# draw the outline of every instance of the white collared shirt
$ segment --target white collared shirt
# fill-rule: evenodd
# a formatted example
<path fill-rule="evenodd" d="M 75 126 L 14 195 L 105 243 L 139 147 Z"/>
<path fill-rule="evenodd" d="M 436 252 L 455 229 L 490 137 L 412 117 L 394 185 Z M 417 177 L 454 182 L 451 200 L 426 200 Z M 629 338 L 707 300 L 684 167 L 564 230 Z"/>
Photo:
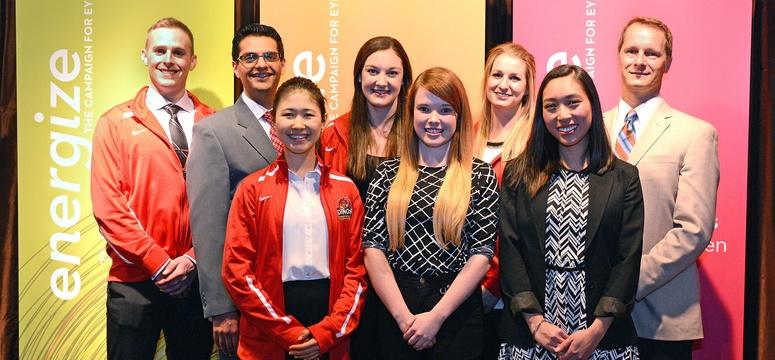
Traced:
<path fill-rule="evenodd" d="M 497 158 L 498 156 L 502 154 L 502 149 L 503 151 L 502 143 L 501 146 L 497 147 L 493 147 L 485 146 L 484 150 L 482 154 L 482 159 L 486 162 L 491 164 L 493 160 Z"/>
<path fill-rule="evenodd" d="M 638 120 L 634 122 L 636 139 L 642 134 L 642 130 L 646 128 L 646 124 L 653 116 L 656 111 L 663 101 L 662 96 L 656 96 L 634 108 L 638 116 Z M 626 115 L 632 108 L 624 100 L 619 99 L 617 117 L 614 129 L 617 129 L 617 134 L 624 127 Z"/>
<path fill-rule="evenodd" d="M 145 103 L 147 107 L 158 121 L 168 138 L 171 142 L 170 130 L 169 126 L 170 116 L 163 108 L 169 103 L 151 84 L 147 90 Z M 190 149 L 192 136 L 192 131 L 194 123 L 195 111 L 194 103 L 186 92 L 183 97 L 173 103 L 177 105 L 182 109 L 178 113 L 178 120 L 182 127 Z"/>
<path fill-rule="evenodd" d="M 318 165 L 314 170 L 301 177 L 288 170 L 289 185 L 284 213 L 283 230 L 282 281 L 313 280 L 330 278 L 328 246 L 328 233 L 327 222 L 320 197 L 320 169 Z"/>
<path fill-rule="evenodd" d="M 267 109 L 253 100 L 248 97 L 244 91 L 241 95 L 242 100 L 244 101 L 250 110 L 259 121 L 267 136 L 270 134 L 270 129 L 272 125 L 263 118 L 264 114 L 270 111 L 272 109 Z"/>

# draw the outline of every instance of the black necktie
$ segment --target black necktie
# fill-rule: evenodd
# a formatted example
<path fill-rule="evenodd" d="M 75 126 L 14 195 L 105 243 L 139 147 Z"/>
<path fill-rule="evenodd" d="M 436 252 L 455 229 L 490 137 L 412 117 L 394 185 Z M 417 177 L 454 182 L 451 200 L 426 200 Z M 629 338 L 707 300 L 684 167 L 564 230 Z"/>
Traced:
<path fill-rule="evenodd" d="M 170 116 L 169 125 L 170 135 L 172 144 L 179 159 L 182 166 L 185 168 L 185 165 L 188 153 L 188 143 L 182 127 L 178 119 L 177 114 L 182 108 L 174 104 L 166 104 L 163 108 Z"/>

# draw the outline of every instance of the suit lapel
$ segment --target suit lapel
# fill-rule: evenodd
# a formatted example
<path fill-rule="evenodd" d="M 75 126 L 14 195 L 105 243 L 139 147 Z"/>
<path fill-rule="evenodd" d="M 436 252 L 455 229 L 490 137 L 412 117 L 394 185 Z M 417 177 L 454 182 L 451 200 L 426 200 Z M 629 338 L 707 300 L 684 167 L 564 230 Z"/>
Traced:
<path fill-rule="evenodd" d="M 589 250 L 591 241 L 594 237 L 601 221 L 610 196 L 611 190 L 613 184 L 612 177 L 607 174 L 602 176 L 594 173 L 589 173 L 589 192 L 588 196 L 589 202 L 587 221 L 587 226 L 585 240 L 585 248 Z"/>
<path fill-rule="evenodd" d="M 613 108 L 613 109 L 606 113 L 608 116 L 604 117 L 605 126 L 608 131 L 609 142 L 613 150 L 616 146 L 617 138 L 618 134 L 621 129 L 616 129 L 615 126 L 617 124 L 618 114 L 618 105 Z"/>
<path fill-rule="evenodd" d="M 663 102 L 656 111 L 643 131 L 643 134 L 638 136 L 633 150 L 628 159 L 628 162 L 636 166 L 639 162 L 652 147 L 670 125 L 672 121 L 672 112 L 670 106 L 665 102 Z"/>
<path fill-rule="evenodd" d="M 546 222 L 546 211 L 549 183 L 542 187 L 533 199 L 530 199 L 529 209 L 531 210 L 531 215 L 534 225 L 537 240 L 541 249 L 541 255 L 544 256 L 545 252 Z"/>
<path fill-rule="evenodd" d="M 240 97 L 234 105 L 237 118 L 237 123 L 240 127 L 244 128 L 243 137 L 267 163 L 271 163 L 276 157 L 276 152 L 273 147 L 269 138 L 259 121 Z"/>

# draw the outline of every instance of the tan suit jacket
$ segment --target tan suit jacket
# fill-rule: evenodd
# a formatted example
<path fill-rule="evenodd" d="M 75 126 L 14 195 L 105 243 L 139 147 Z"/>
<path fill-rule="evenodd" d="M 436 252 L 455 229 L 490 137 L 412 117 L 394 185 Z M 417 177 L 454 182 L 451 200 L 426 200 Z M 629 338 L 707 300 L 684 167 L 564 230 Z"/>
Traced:
<path fill-rule="evenodd" d="M 719 179 L 719 170 L 716 130 L 711 124 L 676 110 L 663 101 L 638 136 L 628 162 L 637 166 L 642 184 L 644 203 L 643 253 L 635 306 L 632 314 L 639 337 L 652 339 L 673 341 L 703 338 L 700 304 L 700 287 L 696 261 L 708 245 L 714 228 L 716 197 Z M 620 116 L 616 107 L 603 115 L 612 146 L 616 145 L 616 137 L 621 129 L 615 127 Z"/>

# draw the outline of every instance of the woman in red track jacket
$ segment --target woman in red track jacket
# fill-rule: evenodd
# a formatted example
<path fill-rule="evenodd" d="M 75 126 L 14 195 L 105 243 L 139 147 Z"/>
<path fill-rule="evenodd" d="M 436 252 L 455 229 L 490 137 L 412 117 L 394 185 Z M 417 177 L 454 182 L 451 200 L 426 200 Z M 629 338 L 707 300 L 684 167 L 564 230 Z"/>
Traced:
<path fill-rule="evenodd" d="M 316 85 L 307 79 L 297 77 L 287 81 L 278 90 L 272 111 L 278 136 L 285 146 L 284 153 L 275 163 L 245 178 L 238 187 L 232 203 L 227 229 L 223 265 L 223 277 L 226 288 L 242 315 L 238 355 L 242 359 L 283 359 L 287 358 L 314 359 L 327 356 L 331 359 L 349 359 L 348 337 L 357 326 L 366 288 L 361 242 L 363 208 L 357 189 L 350 179 L 332 172 L 317 160 L 316 147 L 325 114 L 324 100 Z M 286 297 L 284 277 L 283 250 L 299 244 L 298 239 L 287 239 L 283 236 L 288 230 L 285 217 L 289 208 L 296 212 L 302 211 L 300 204 L 286 204 L 291 177 L 316 172 L 319 176 L 319 195 L 327 227 L 329 287 L 327 313 L 311 324 L 303 324 L 295 315 L 286 311 L 289 302 L 307 306 L 306 299 Z"/>

